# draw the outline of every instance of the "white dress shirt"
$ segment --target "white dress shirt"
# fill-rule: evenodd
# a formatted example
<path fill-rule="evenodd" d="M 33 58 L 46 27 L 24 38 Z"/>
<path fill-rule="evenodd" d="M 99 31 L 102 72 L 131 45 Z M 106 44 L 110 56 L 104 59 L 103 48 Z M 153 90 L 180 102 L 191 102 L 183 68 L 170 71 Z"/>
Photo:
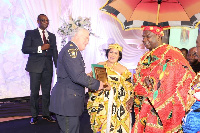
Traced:
<path fill-rule="evenodd" d="M 41 38 L 43 42 L 44 45 L 43 35 L 42 31 L 44 31 L 42 29 L 38 28 Z M 46 29 L 44 30 L 45 34 L 44 32 L 46 39 L 47 40 L 49 41 L 48 36 L 49 36 L 47 30 Z M 41 46 L 38 46 L 38 50 L 37 53 L 42 53 Z"/>

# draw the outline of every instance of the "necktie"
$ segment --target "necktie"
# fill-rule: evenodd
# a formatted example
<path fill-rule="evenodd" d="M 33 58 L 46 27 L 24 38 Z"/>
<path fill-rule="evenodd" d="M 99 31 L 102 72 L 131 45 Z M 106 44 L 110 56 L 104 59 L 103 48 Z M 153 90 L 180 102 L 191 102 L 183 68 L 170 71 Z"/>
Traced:
<path fill-rule="evenodd" d="M 43 29 L 42 34 L 43 32 L 43 38 L 44 44 L 47 44 L 47 40 L 44 33 L 45 33 Z"/>

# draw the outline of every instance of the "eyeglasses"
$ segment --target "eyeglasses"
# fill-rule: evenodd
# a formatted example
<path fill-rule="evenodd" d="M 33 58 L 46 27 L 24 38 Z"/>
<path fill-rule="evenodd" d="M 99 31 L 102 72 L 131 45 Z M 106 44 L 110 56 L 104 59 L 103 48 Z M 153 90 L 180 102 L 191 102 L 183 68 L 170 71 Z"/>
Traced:
<path fill-rule="evenodd" d="M 42 22 L 46 22 L 44 21 L 49 22 L 49 20 L 41 19 L 39 20 Z"/>

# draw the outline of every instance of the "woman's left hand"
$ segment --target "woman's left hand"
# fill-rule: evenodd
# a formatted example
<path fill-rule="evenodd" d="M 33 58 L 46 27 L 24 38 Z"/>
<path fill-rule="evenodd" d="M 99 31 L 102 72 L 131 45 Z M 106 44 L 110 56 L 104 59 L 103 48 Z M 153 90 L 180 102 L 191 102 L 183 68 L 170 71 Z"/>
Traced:
<path fill-rule="evenodd" d="M 104 87 L 105 85 L 104 90 L 110 91 L 108 90 L 111 90 L 111 85 L 109 83 L 105 83 L 104 85 Z"/>

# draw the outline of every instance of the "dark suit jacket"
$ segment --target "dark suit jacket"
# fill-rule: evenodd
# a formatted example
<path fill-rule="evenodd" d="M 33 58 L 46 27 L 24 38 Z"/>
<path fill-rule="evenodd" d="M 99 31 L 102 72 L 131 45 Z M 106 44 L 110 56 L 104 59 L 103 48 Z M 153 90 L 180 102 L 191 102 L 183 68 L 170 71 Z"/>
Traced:
<path fill-rule="evenodd" d="M 83 113 L 84 109 L 85 91 L 85 87 L 86 87 L 93 90 L 98 90 L 99 86 L 100 86 L 100 82 L 97 80 L 88 76 L 85 72 L 85 65 L 81 54 L 76 45 L 72 42 L 68 42 L 62 49 L 59 54 L 58 57 L 57 78 L 57 82 L 53 89 L 52 88 L 50 103 L 50 108 L 49 106 L 50 111 L 60 115 L 67 116 L 79 116 Z"/>
<path fill-rule="evenodd" d="M 195 73 L 198 73 L 200 70 L 200 62 L 198 62 L 194 65 L 191 65 L 192 68 Z"/>
<path fill-rule="evenodd" d="M 56 36 L 52 33 L 48 32 L 49 38 L 48 36 L 50 47 L 47 51 L 43 50 L 42 53 L 37 53 L 38 49 L 38 46 L 42 46 L 43 44 L 43 42 L 40 34 L 38 29 L 33 29 L 35 30 L 27 30 L 25 33 L 25 37 L 23 42 L 22 51 L 25 54 L 29 54 L 28 63 L 27 61 L 26 70 L 29 72 L 41 73 L 44 67 L 45 64 L 47 68 L 50 72 L 53 72 L 53 62 L 54 60 L 55 67 L 57 67 L 57 63 L 58 53 L 56 43 Z M 52 62 L 52 58 L 53 56 L 53 61 Z"/>

